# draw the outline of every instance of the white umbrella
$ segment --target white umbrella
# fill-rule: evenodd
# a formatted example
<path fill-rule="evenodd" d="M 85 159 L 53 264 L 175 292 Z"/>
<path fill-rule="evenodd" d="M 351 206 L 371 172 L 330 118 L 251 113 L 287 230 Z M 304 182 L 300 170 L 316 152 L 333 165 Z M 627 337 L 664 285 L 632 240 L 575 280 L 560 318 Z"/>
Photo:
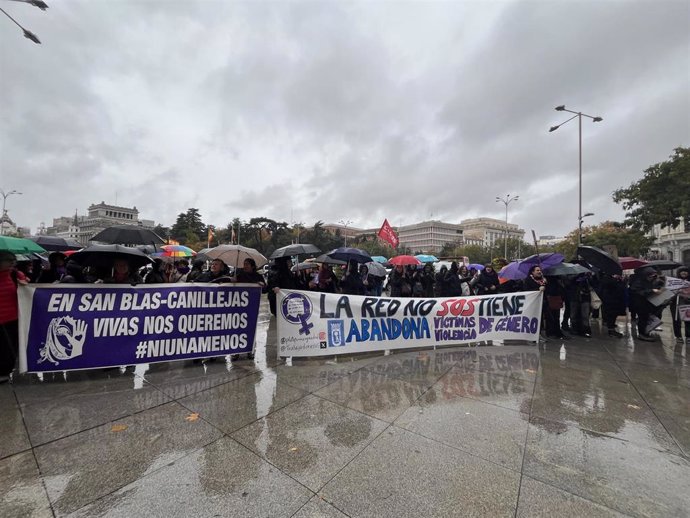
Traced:
<path fill-rule="evenodd" d="M 226 264 L 230 266 L 238 267 L 242 265 L 245 259 L 250 258 L 256 262 L 257 269 L 268 263 L 268 260 L 257 250 L 239 245 L 224 244 L 207 250 L 204 255 L 210 259 L 220 259 Z"/>

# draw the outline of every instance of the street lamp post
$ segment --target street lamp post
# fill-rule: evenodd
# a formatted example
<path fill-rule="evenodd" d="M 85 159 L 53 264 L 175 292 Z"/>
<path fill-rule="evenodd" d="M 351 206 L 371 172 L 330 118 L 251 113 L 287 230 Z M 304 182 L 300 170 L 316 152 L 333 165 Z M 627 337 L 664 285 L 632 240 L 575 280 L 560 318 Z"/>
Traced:
<path fill-rule="evenodd" d="M 18 191 L 14 190 L 12 190 L 6 193 L 4 190 L 0 189 L 0 194 L 3 198 L 2 218 L 3 220 L 6 212 L 6 201 L 8 197 L 14 194 L 21 195 L 22 193 Z M 0 221 L 0 235 L 4 235 L 4 226 L 3 226 Z"/>
<path fill-rule="evenodd" d="M 504 198 L 496 197 L 496 202 L 500 202 L 504 203 L 505 207 L 505 228 L 504 251 L 504 257 L 506 260 L 508 259 L 507 254 L 508 225 L 508 206 L 511 202 L 519 200 L 519 196 L 512 196 L 508 193 Z"/>
<path fill-rule="evenodd" d="M 24 27 L 8 13 L 4 9 L 0 8 L 0 12 L 1 12 L 14 23 L 23 31 L 24 36 L 32 41 L 37 44 L 41 44 L 41 42 L 35 34 Z M 13 0 L 16 1 L 32 5 L 44 11 L 49 7 L 44 1 L 40 0 Z"/>
<path fill-rule="evenodd" d="M 583 216 L 582 213 L 582 117 L 584 116 L 589 118 L 594 122 L 601 122 L 603 117 L 588 115 L 578 111 L 573 111 L 565 108 L 565 105 L 560 105 L 555 108 L 556 111 L 563 111 L 575 114 L 572 117 L 561 123 L 550 128 L 549 132 L 555 131 L 565 124 L 577 117 L 579 125 L 579 173 L 578 220 L 579 224 L 578 229 L 578 244 L 581 244 L 581 224 Z"/>
<path fill-rule="evenodd" d="M 582 229 L 583 219 L 586 217 L 592 216 L 595 214 L 591 212 L 589 212 L 584 214 L 579 218 L 578 229 L 578 245 L 582 244 Z"/>
<path fill-rule="evenodd" d="M 347 247 L 347 227 L 354 221 L 350 220 L 339 220 L 339 223 L 344 226 L 344 246 Z"/>

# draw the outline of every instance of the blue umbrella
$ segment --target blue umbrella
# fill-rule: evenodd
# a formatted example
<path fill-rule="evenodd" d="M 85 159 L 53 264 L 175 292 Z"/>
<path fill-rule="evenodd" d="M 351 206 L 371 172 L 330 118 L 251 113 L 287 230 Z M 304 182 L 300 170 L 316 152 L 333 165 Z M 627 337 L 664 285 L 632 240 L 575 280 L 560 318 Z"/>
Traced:
<path fill-rule="evenodd" d="M 425 263 L 429 263 L 438 262 L 439 260 L 438 258 L 432 255 L 420 254 L 415 256 L 420 262 Z"/>
<path fill-rule="evenodd" d="M 342 247 L 333 250 L 326 255 L 334 259 L 348 262 L 353 261 L 359 263 L 366 263 L 372 261 L 372 259 L 368 252 L 356 248 Z"/>
<path fill-rule="evenodd" d="M 385 263 L 389 260 L 383 256 L 372 256 L 372 260 L 378 263 Z"/>
<path fill-rule="evenodd" d="M 481 264 L 475 263 L 471 263 L 467 266 L 469 270 L 473 268 L 479 271 L 484 270 L 485 266 Z"/>

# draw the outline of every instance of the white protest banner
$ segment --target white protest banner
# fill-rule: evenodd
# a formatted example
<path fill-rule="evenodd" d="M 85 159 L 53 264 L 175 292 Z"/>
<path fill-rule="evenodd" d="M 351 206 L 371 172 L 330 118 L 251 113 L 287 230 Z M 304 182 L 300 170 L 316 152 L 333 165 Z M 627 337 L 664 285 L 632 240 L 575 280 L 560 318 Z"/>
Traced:
<path fill-rule="evenodd" d="M 665 288 L 676 293 L 680 293 L 687 296 L 690 295 L 690 282 L 686 280 L 674 277 L 667 276 Z"/>
<path fill-rule="evenodd" d="M 360 296 L 288 290 L 281 290 L 278 295 L 277 314 L 279 356 L 317 356 L 460 344 L 491 340 L 513 340 L 538 341 L 542 304 L 542 292 L 525 292 L 480 296 L 436 298 L 400 298 Z"/>

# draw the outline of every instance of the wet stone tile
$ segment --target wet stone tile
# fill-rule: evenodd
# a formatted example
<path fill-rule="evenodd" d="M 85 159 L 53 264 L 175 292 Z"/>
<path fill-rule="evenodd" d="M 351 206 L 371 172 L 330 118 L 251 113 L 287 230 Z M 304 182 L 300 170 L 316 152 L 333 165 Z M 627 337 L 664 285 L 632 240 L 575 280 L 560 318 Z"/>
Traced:
<path fill-rule="evenodd" d="M 368 444 L 386 427 L 386 423 L 314 396 L 308 396 L 234 433 L 232 437 L 314 491 L 319 489 Z"/>
<path fill-rule="evenodd" d="M 439 388 L 440 382 L 426 393 L 415 405 L 410 408 L 396 421 L 395 425 L 451 446 L 455 447 L 519 472 L 522 462 L 526 437 L 528 415 L 494 405 L 459 396 L 444 397 Z"/>
<path fill-rule="evenodd" d="M 276 366 L 274 370 L 277 377 L 280 381 L 307 392 L 314 392 L 334 382 L 359 370 L 378 359 L 371 358 L 356 361 L 340 360 L 325 360 L 321 359 L 309 360 L 293 360 L 291 365 L 284 364 Z"/>
<path fill-rule="evenodd" d="M 39 447 L 35 451 L 51 501 L 58 512 L 62 514 L 76 510 L 98 498 L 120 488 L 213 441 L 221 436 L 221 432 L 200 419 L 186 419 L 190 413 L 177 403 L 169 403 L 162 406 Z"/>
<path fill-rule="evenodd" d="M 134 387 L 133 369 L 113 368 L 111 369 L 96 369 L 80 371 L 57 372 L 38 374 L 26 374 L 18 376 L 14 384 L 14 388 L 19 402 L 22 407 L 62 400 L 67 397 L 79 394 L 104 394 L 128 390 Z"/>
<path fill-rule="evenodd" d="M 399 428 L 391 427 L 380 436 L 353 461 L 325 486 L 320 494 L 349 516 L 383 517 L 466 516 L 513 517 L 515 510 L 520 474 Z"/>
<path fill-rule="evenodd" d="M 634 385 L 625 374 L 593 368 L 588 371 L 570 369 L 566 370 L 555 367 L 541 369 L 536 386 L 536 392 L 545 394 L 553 391 L 566 390 L 587 393 L 603 393 L 609 398 L 629 403 L 642 404 L 643 401 Z"/>
<path fill-rule="evenodd" d="M 305 396 L 306 392 L 288 385 L 274 375 L 264 374 L 252 374 L 247 377 L 218 386 L 179 400 L 180 404 L 191 411 L 199 413 L 201 417 L 227 433 L 233 432 Z"/>
<path fill-rule="evenodd" d="M 656 411 L 656 415 L 660 421 L 669 433 L 678 444 L 686 457 L 690 457 L 690 416 L 687 416 Z"/>
<path fill-rule="evenodd" d="M 608 398 L 604 390 L 571 391 L 550 387 L 535 394 L 532 406 L 532 416 L 562 422 L 588 430 L 633 442 L 643 446 L 677 454 L 680 453 L 678 446 L 648 406 L 642 401 L 624 402 Z"/>
<path fill-rule="evenodd" d="M 520 488 L 520 495 L 516 518 L 531 518 L 536 517 L 551 518 L 557 516 L 585 517 L 592 518 L 623 518 L 627 516 L 618 512 L 549 485 L 524 476 Z"/>
<path fill-rule="evenodd" d="M 324 500 L 318 496 L 314 496 L 310 501 L 295 514 L 293 518 L 346 518 L 347 515 L 344 514 Z"/>
<path fill-rule="evenodd" d="M 680 385 L 676 385 L 660 383 L 650 383 L 638 382 L 635 385 L 643 397 L 653 409 L 669 413 L 678 414 L 686 416 L 690 416 L 690 388 Z"/>
<path fill-rule="evenodd" d="M 437 396 L 439 400 L 452 400 L 458 397 L 469 398 L 521 412 L 529 413 L 534 386 L 534 382 L 516 374 L 506 375 L 480 371 L 472 372 L 466 372 L 464 368 L 456 366 L 439 379 L 433 388 L 434 394 L 429 394 L 429 397 Z"/>
<path fill-rule="evenodd" d="M 441 354 L 437 351 L 420 351 L 394 354 L 365 367 L 369 371 L 388 379 L 395 379 L 420 386 L 425 389 L 431 386 L 446 372 L 452 367 L 453 362 L 440 360 Z"/>
<path fill-rule="evenodd" d="M 425 389 L 417 384 L 411 384 L 404 381 L 379 375 L 365 369 L 361 369 L 339 380 L 316 392 L 318 396 L 359 411 L 376 418 L 389 422 L 394 420 L 420 397 Z"/>
<path fill-rule="evenodd" d="M 22 416 L 21 412 L 16 406 L 9 408 L 1 408 L 0 413 L 1 416 L 0 421 L 0 459 L 25 450 L 31 447 Z"/>
<path fill-rule="evenodd" d="M 4 518 L 47 518 L 53 516 L 47 496 L 39 475 L 39 471 L 32 452 L 28 451 L 0 460 L 0 515 Z"/>
<path fill-rule="evenodd" d="M 199 516 L 266 517 L 290 517 L 313 496 L 311 492 L 228 437 L 224 437 L 201 449 L 145 477 L 141 478 L 74 513 L 73 517 L 107 517 L 140 516 L 163 518 Z"/>
<path fill-rule="evenodd" d="M 582 497 L 593 502 L 633 516 L 686 516 L 690 503 L 690 494 L 687 490 L 687 482 L 690 478 L 690 462 L 681 457 L 638 446 L 632 443 L 588 432 L 566 424 L 544 420 L 538 424 L 530 424 L 523 474 Z"/>
<path fill-rule="evenodd" d="M 24 407 L 23 413 L 29 435 L 34 446 L 64 437 L 118 419 L 128 416 L 140 411 L 158 406 L 170 401 L 169 397 L 156 388 L 144 383 L 139 391 L 133 389 L 134 378 L 132 377 L 124 385 L 121 379 L 108 390 L 76 393 L 59 399 L 51 399 Z M 49 392 L 51 387 L 47 386 L 42 389 Z"/>
<path fill-rule="evenodd" d="M 149 384 L 157 388 L 173 399 L 179 399 L 189 395 L 203 391 L 218 385 L 250 375 L 249 371 L 231 361 L 226 356 L 212 359 L 208 359 L 198 363 L 191 362 L 174 362 L 137 366 L 135 373 Z"/>

